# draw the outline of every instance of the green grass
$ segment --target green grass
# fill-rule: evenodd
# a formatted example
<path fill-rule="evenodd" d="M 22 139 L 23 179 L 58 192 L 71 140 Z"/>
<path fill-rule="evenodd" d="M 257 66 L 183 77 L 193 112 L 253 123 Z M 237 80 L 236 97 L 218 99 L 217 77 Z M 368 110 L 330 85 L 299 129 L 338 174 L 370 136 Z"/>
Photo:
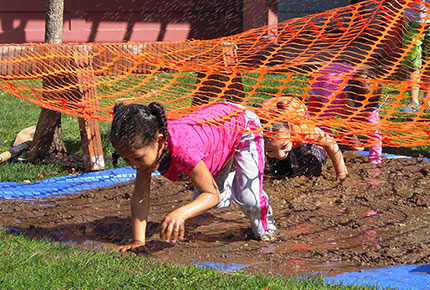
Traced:
<path fill-rule="evenodd" d="M 12 145 L 19 131 L 23 129 L 37 124 L 38 119 L 40 112 L 40 107 L 9 94 L 5 93 L 0 95 L 0 107 L 3 108 L 0 113 L 0 152 L 7 151 Z M 70 173 L 65 170 L 59 165 L 54 165 L 4 162 L 6 163 L 0 164 L 0 182 L 10 182 L 37 181 L 46 178 L 68 175 Z M 62 114 L 62 136 L 68 151 L 74 153 L 82 153 L 79 128 L 78 122 L 78 118 Z M 100 131 L 102 138 L 102 142 L 104 153 L 106 157 L 106 169 L 113 168 L 111 157 L 113 150 L 107 136 L 110 127 L 110 123 L 104 122 L 100 122 Z M 126 165 L 123 161 L 120 165 L 124 166 Z"/>
<path fill-rule="evenodd" d="M 288 94 L 292 94 L 300 96 L 305 93 L 304 89 L 308 86 L 307 81 L 309 77 L 302 75 L 296 75 L 292 76 L 290 80 L 286 82 L 287 75 L 280 73 L 269 73 L 262 76 L 258 73 L 246 73 L 242 75 L 242 80 L 244 88 L 245 93 L 250 94 L 250 104 L 257 103 L 261 103 L 277 94 L 285 95 Z M 260 76 L 262 78 L 259 82 Z M 284 87 L 281 86 L 285 83 Z"/>
<path fill-rule="evenodd" d="M 421 146 L 403 147 L 384 147 L 382 152 L 392 154 L 409 156 L 416 157 L 430 157 L 430 145 L 419 145 Z M 384 109 L 392 109 L 390 104 L 395 102 L 396 100 L 395 96 L 399 95 L 399 91 L 391 86 L 385 86 L 382 90 L 382 95 L 386 97 L 380 100 L 383 102 L 380 113 L 382 119 L 385 114 Z M 416 115 L 408 113 L 399 112 L 397 113 L 393 113 L 390 119 L 393 122 L 402 122 L 409 121 Z M 400 100 L 400 103 L 407 105 L 409 102 L 409 98 L 405 95 L 404 99 Z M 422 118 L 426 119 L 430 118 L 430 114 L 422 115 Z M 423 92 L 420 92 L 422 98 Z"/>
<path fill-rule="evenodd" d="M 0 289 L 24 289 L 28 290 L 51 289 L 262 289 L 310 289 L 314 290 L 333 289 L 375 289 L 370 287 L 350 286 L 340 286 L 326 285 L 319 278 L 307 279 L 285 279 L 278 276 L 258 275 L 247 275 L 242 271 L 226 274 L 207 269 L 203 269 L 193 266 L 174 266 L 157 262 L 143 256 L 136 256 L 132 254 L 120 254 L 115 252 L 102 250 L 85 250 L 45 240 L 32 240 L 20 235 L 11 235 L 0 228 Z"/>

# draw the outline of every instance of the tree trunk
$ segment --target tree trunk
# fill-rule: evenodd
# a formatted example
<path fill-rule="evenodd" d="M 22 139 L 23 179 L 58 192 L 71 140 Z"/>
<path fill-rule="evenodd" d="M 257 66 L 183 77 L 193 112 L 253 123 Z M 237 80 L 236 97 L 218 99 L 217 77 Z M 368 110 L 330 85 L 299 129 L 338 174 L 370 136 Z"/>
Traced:
<path fill-rule="evenodd" d="M 64 0 L 47 0 L 46 24 L 45 27 L 45 42 L 52 43 L 61 43 L 62 41 L 63 20 L 64 6 Z"/>
<path fill-rule="evenodd" d="M 39 118 L 32 144 L 28 153 L 28 160 L 33 161 L 49 154 L 66 151 L 65 145 L 61 136 L 61 112 L 53 111 L 48 109 L 42 108 Z M 47 0 L 47 6 L 45 32 L 45 42 L 54 43 L 62 43 L 64 0 Z M 62 83 L 54 80 L 44 80 L 44 84 L 53 82 Z"/>

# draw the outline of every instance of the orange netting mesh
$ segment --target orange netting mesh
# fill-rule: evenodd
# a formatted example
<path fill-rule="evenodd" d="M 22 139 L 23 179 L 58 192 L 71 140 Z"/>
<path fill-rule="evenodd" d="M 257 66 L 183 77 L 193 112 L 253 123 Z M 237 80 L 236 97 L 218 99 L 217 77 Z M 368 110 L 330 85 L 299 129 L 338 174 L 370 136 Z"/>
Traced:
<path fill-rule="evenodd" d="M 425 62 L 425 56 L 416 56 L 416 47 L 421 41 L 424 52 L 430 49 L 427 39 L 429 16 L 426 10 L 429 4 L 421 1 L 368 1 L 300 18 L 296 18 L 279 24 L 250 30 L 240 34 L 218 39 L 201 41 L 124 43 L 44 44 L 0 45 L 0 89 L 43 107 L 86 118 L 108 121 L 112 118 L 112 106 L 118 102 L 147 104 L 156 100 L 166 106 L 170 117 L 174 118 L 198 108 L 202 104 L 231 100 L 254 110 L 265 120 L 264 129 L 273 122 L 308 123 L 330 131 L 340 143 L 349 143 L 350 135 L 362 136 L 370 144 L 379 138 L 374 134 L 380 129 L 383 142 L 389 146 L 405 146 L 430 144 L 430 109 L 426 106 L 430 98 L 425 92 L 429 86 L 430 62 Z M 299 117 L 293 114 L 277 112 L 265 113 L 263 108 L 256 108 L 254 104 L 285 95 L 294 95 L 308 106 L 309 116 Z M 400 111 L 409 103 L 408 89 L 421 87 L 420 106 L 413 106 L 411 112 Z M 411 11 L 423 14 L 424 24 L 418 24 L 404 12 Z M 380 119 L 373 116 L 379 110 Z"/>

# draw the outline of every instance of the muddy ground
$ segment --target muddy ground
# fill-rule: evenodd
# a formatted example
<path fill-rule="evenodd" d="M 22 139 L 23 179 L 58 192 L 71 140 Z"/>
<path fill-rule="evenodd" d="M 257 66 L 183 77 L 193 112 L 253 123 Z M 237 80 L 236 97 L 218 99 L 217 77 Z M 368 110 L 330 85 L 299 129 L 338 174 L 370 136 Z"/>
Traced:
<path fill-rule="evenodd" d="M 331 163 L 327 162 L 322 176 L 315 178 L 302 177 L 278 180 L 266 178 L 264 187 L 270 198 L 278 228 L 278 240 L 273 244 L 252 240 L 248 221 L 236 206 L 225 209 L 216 209 L 188 221 L 186 225 L 186 239 L 174 245 L 159 241 L 157 231 L 160 223 L 169 211 L 189 201 L 192 196 L 192 189 L 189 183 L 172 183 L 161 177 L 153 178 L 152 208 L 149 219 L 146 250 L 135 254 L 150 256 L 157 260 L 183 264 L 199 262 L 235 263 L 248 266 L 243 270 L 251 272 L 258 271 L 286 276 L 303 275 L 307 273 L 322 273 L 329 276 L 344 272 L 400 264 L 430 263 L 430 162 L 417 159 L 384 159 L 382 167 L 367 163 L 367 158 L 348 151 L 345 156 L 350 175 L 344 182 L 336 181 Z M 20 230 L 16 233 L 36 238 L 47 237 L 61 242 L 78 244 L 83 247 L 110 248 L 125 243 L 130 237 L 129 201 L 134 182 L 129 182 L 108 187 L 89 190 L 67 195 L 33 200 L 0 200 L 1 225 Z"/>

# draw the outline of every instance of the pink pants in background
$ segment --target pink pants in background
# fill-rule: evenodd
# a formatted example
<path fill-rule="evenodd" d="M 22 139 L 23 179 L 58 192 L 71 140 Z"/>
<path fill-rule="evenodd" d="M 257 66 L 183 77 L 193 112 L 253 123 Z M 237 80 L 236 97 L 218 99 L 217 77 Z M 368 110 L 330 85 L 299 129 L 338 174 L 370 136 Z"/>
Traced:
<path fill-rule="evenodd" d="M 344 114 L 344 101 L 346 97 L 345 92 L 337 95 L 335 99 L 336 101 L 331 104 L 327 105 L 329 98 L 325 99 L 320 96 L 317 97 L 312 95 L 310 96 L 308 104 L 308 110 L 310 114 L 320 120 L 327 120 L 334 119 L 336 115 L 340 115 Z M 369 140 L 372 145 L 369 148 L 369 154 L 368 161 L 375 164 L 380 164 L 382 161 L 381 154 L 382 156 L 382 134 L 380 130 L 370 130 L 366 132 Z M 378 107 L 370 111 L 360 113 L 361 120 L 373 124 L 378 124 L 380 120 L 379 109 Z M 330 135 L 332 132 L 329 126 L 320 125 L 319 127 Z"/>
<path fill-rule="evenodd" d="M 368 143 L 372 145 L 369 146 L 369 152 L 368 161 L 375 164 L 380 164 L 382 161 L 381 154 L 382 156 L 382 134 L 379 129 L 373 130 L 367 130 Z M 353 118 L 351 120 L 359 121 L 363 121 L 367 123 L 374 124 L 379 124 L 380 121 L 379 108 L 375 108 L 373 109 L 368 109 L 367 111 L 363 111 L 359 113 L 359 117 Z"/>
<path fill-rule="evenodd" d="M 369 162 L 376 164 L 380 164 L 382 161 L 381 154 L 382 156 L 382 134 L 380 130 L 369 130 L 368 133 L 369 140 L 372 144 L 369 149 L 369 156 L 368 158 Z M 365 118 L 366 122 L 373 124 L 378 124 L 380 120 L 379 109 L 380 108 L 376 108 L 371 111 L 367 112 L 366 113 Z"/>

